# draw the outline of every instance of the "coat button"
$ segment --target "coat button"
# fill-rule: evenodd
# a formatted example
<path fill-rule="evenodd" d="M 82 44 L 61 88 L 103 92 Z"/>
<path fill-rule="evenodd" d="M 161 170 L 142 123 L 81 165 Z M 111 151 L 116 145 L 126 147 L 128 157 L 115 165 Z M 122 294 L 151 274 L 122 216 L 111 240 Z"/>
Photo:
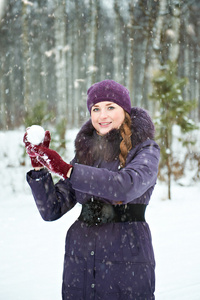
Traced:
<path fill-rule="evenodd" d="M 91 251 L 90 255 L 91 253 L 92 257 L 94 255 L 94 251 Z"/>
<path fill-rule="evenodd" d="M 91 288 L 94 288 L 95 286 L 95 284 L 91 284 Z"/>

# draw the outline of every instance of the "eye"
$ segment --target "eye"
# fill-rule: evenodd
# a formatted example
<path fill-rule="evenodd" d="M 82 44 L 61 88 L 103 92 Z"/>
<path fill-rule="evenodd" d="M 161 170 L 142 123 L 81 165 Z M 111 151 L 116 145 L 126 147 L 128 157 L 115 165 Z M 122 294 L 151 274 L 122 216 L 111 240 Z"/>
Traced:
<path fill-rule="evenodd" d="M 100 111 L 99 110 L 99 108 L 95 107 L 91 110 L 94 112 Z"/>
<path fill-rule="evenodd" d="M 113 106 L 109 106 L 108 109 L 111 110 L 115 109 L 115 107 Z"/>

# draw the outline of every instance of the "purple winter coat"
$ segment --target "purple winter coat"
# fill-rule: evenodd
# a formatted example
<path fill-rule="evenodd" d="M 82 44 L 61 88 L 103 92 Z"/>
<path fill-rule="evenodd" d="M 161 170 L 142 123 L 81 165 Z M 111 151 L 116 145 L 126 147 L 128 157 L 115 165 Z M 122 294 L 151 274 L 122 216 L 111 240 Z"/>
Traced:
<path fill-rule="evenodd" d="M 58 219 L 68 211 L 78 202 L 82 204 L 87 202 L 91 197 L 114 205 L 117 202 L 137 204 L 148 204 L 153 190 L 156 183 L 159 159 L 159 146 L 153 141 L 154 131 L 154 126 L 147 112 L 138 108 L 132 108 L 131 114 L 132 124 L 132 141 L 133 147 L 128 154 L 126 165 L 123 169 L 119 169 L 119 162 L 118 158 L 120 137 L 117 129 L 102 137 L 97 136 L 90 120 L 82 127 L 75 140 L 76 157 L 72 162 L 74 167 L 70 179 L 60 180 L 55 186 L 49 172 L 45 169 L 38 172 L 30 171 L 27 175 L 27 179 L 30 186 L 39 211 L 44 220 L 49 221 Z M 126 299 L 147 300 L 154 299 L 155 281 L 155 263 L 150 230 L 147 222 L 133 222 L 111 223 L 89 227 L 78 219 L 69 229 L 67 234 L 64 265 L 62 295 L 64 300 L 68 299 L 75 300 L 122 300 Z"/>

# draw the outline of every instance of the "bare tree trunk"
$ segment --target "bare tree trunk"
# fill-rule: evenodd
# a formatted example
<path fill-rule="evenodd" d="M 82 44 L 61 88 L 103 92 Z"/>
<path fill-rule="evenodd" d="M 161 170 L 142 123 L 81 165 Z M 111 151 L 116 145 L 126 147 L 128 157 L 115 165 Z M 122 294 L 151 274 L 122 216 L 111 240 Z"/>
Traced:
<path fill-rule="evenodd" d="M 197 101 L 197 105 L 198 105 L 199 95 L 198 91 L 199 79 L 199 70 L 200 61 L 198 58 L 198 51 L 198 47 L 199 49 L 197 37 L 197 32 L 195 32 L 195 28 L 194 24 L 189 23 L 188 25 L 187 23 L 187 33 L 190 39 L 190 43 L 189 47 L 190 47 L 189 55 L 189 59 L 190 63 L 189 62 L 188 66 L 190 70 L 189 77 L 190 94 L 190 98 L 186 100 L 191 100 L 195 99 Z M 191 112 L 190 117 L 194 120 L 198 120 L 198 109 L 195 109 Z"/>
<path fill-rule="evenodd" d="M 56 70 L 57 92 L 57 109 L 58 117 L 57 121 L 65 116 L 66 116 L 66 62 L 66 58 L 65 47 L 66 43 L 65 16 L 65 1 L 59 1 L 58 0 L 57 5 L 55 12 L 55 29 L 56 49 L 55 53 L 56 57 Z"/>
<path fill-rule="evenodd" d="M 81 40 L 80 42 L 81 36 L 81 27 L 80 18 L 76 18 L 73 28 L 74 47 L 73 64 L 73 84 L 74 94 L 73 92 L 74 100 L 74 125 L 75 127 L 79 127 L 80 121 L 79 123 L 80 115 L 80 83 L 79 79 L 81 66 L 81 58 L 83 53 L 81 51 Z M 81 11 L 80 4 L 77 0 L 75 3 L 75 7 L 77 15 L 77 16 L 81 16 Z"/>
<path fill-rule="evenodd" d="M 1 0 L 0 3 L 0 20 L 1 20 L 4 14 L 6 6 L 6 2 L 8 1 L 5 0 Z"/>
<path fill-rule="evenodd" d="M 168 178 L 167 182 L 168 188 L 168 199 L 171 200 L 171 186 L 172 172 L 172 168 L 171 153 L 171 148 L 169 149 L 170 153 L 168 154 L 167 161 L 167 171 L 168 169 L 167 174 Z"/>
<path fill-rule="evenodd" d="M 1 101 L 0 102 L 0 122 L 1 128 L 5 130 L 8 126 L 7 117 L 6 98 L 6 94 L 5 79 L 4 65 L 2 62 L 2 65 L 0 69 L 0 84 L 1 82 L 0 97 Z"/>
<path fill-rule="evenodd" d="M 171 150 L 172 140 L 172 134 L 170 130 L 171 129 L 167 127 L 165 131 L 165 144 L 166 148 L 167 162 L 167 178 L 168 194 L 168 199 L 171 200 L 171 183 L 172 171 L 171 167 L 172 165 L 171 158 L 172 148 Z"/>
<path fill-rule="evenodd" d="M 169 49 L 169 60 L 174 61 L 174 62 L 178 60 L 180 47 L 179 48 L 180 36 L 180 8 L 176 0 L 176 5 L 174 5 L 173 10 L 173 15 L 171 19 L 171 28 L 172 29 L 168 30 L 170 35 L 171 35 L 171 41 Z"/>
<path fill-rule="evenodd" d="M 168 184 L 168 199 L 171 200 L 171 166 L 170 157 L 168 157 L 167 161 L 168 175 L 167 186 Z"/>
<path fill-rule="evenodd" d="M 66 82 L 67 78 L 66 69 L 66 47 L 65 49 L 66 43 L 66 33 L 65 10 L 65 1 L 58 1 L 57 6 L 55 12 L 55 32 L 56 48 L 55 52 L 56 58 L 56 71 L 57 93 L 57 116 L 56 120 L 57 126 L 57 130 L 59 134 L 60 146 L 65 149 L 65 135 L 67 123 L 67 89 Z"/>
<path fill-rule="evenodd" d="M 115 0 L 114 4 L 115 16 L 115 24 L 114 43 L 114 56 L 113 60 L 114 74 L 114 80 L 122 84 L 124 83 L 124 76 L 125 78 L 123 67 L 123 60 L 122 58 L 123 54 L 122 37 L 122 33 L 121 33 L 123 26 L 124 23 L 122 18 L 120 14 L 119 5 L 119 0 Z"/>
<path fill-rule="evenodd" d="M 185 36 L 185 44 L 183 56 L 183 66 L 184 72 L 183 76 L 187 78 L 189 78 L 189 63 L 190 55 L 189 50 L 190 52 L 189 45 L 189 39 L 187 33 Z M 185 31 L 186 33 L 186 29 L 189 22 L 188 21 L 188 12 L 186 12 L 184 17 L 184 21 Z M 184 97 L 185 99 L 189 99 L 189 88 L 190 87 L 186 86 L 183 93 L 184 93 Z"/>
<path fill-rule="evenodd" d="M 88 82 L 88 87 L 92 85 L 92 84 L 96 82 L 96 74 L 98 70 L 97 65 L 97 57 L 96 59 L 97 51 L 97 46 L 98 20 L 98 14 L 99 4 L 99 0 L 90 0 L 90 20 L 91 28 L 89 40 L 88 55 L 88 77 L 87 84 Z"/>
<path fill-rule="evenodd" d="M 161 43 L 161 38 L 162 32 L 165 16 L 167 9 L 167 4 L 166 0 L 160 0 L 159 3 L 159 10 L 157 20 L 154 28 L 155 36 L 153 44 L 154 55 L 151 57 L 153 57 L 152 62 L 152 70 L 158 70 L 160 65 L 160 56 L 162 48 Z"/>
<path fill-rule="evenodd" d="M 152 81 L 154 74 L 159 70 L 161 63 L 162 57 L 161 52 L 162 54 L 162 42 L 161 40 L 162 32 L 164 24 L 165 15 L 167 10 L 167 1 L 165 0 L 160 0 L 159 3 L 159 7 L 157 19 L 154 25 L 154 30 L 153 28 L 154 33 L 153 50 L 152 56 L 151 54 L 152 59 L 150 64 L 148 68 L 148 72 L 149 80 Z M 151 108 L 154 113 L 158 110 L 158 104 L 154 103 L 151 104 L 152 108 Z M 153 93 L 152 92 L 152 85 L 150 85 L 149 88 L 149 94 Z"/>
<path fill-rule="evenodd" d="M 130 97 L 132 101 L 134 94 L 134 66 L 133 62 L 134 48 L 134 11 L 134 0 L 132 0 L 130 4 L 129 5 L 130 23 L 129 32 L 129 47 L 128 51 L 129 55 L 128 67 L 129 71 L 128 82 L 128 88 L 130 93 Z"/>
<path fill-rule="evenodd" d="M 67 36 L 67 45 L 68 49 L 67 56 L 67 64 L 66 68 L 67 76 L 67 111 L 68 125 L 71 127 L 75 126 L 74 125 L 74 85 L 73 81 L 74 75 L 74 70 L 73 66 L 74 58 L 74 36 L 73 38 L 74 30 L 74 22 L 70 22 L 68 25 Z M 71 4 L 69 3 L 71 2 L 67 2 L 67 5 Z"/>
<path fill-rule="evenodd" d="M 196 98 L 198 102 L 198 120 L 200 120 L 200 58 L 199 60 L 200 56 L 200 48 L 197 43 L 196 48 L 196 54 L 195 58 L 196 70 Z M 197 29 L 198 27 L 197 34 L 197 41 L 199 41 L 200 39 L 200 30 L 198 25 Z"/>
<path fill-rule="evenodd" d="M 149 60 L 148 60 L 150 44 L 151 36 L 151 30 L 148 31 L 148 36 L 146 41 L 145 50 L 145 54 L 144 71 L 142 75 L 143 75 L 142 82 L 142 100 L 141 105 L 145 107 L 147 110 L 151 105 L 149 103 L 148 99 L 149 91 L 148 76 L 148 72 Z"/>
<path fill-rule="evenodd" d="M 24 72 L 24 77 L 23 75 L 24 82 L 23 93 L 25 113 L 26 113 L 31 109 L 30 106 L 30 98 L 29 100 L 30 94 L 30 58 L 29 41 L 28 36 L 29 38 L 29 31 L 28 16 L 27 5 L 25 1 L 22 1 L 22 18 L 23 22 L 22 29 L 22 36 L 23 52 Z"/>

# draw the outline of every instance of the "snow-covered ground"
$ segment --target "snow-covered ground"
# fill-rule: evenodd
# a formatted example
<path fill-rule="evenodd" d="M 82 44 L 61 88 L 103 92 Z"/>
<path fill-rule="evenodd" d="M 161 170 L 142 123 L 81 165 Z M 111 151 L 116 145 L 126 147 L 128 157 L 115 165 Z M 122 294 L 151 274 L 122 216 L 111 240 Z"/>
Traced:
<path fill-rule="evenodd" d="M 0 132 L 0 300 L 61 300 L 61 286 L 65 236 L 68 228 L 77 217 L 80 211 L 80 205 L 76 207 L 62 218 L 54 222 L 44 222 L 39 215 L 29 188 L 26 182 L 26 173 L 30 168 L 29 159 L 23 168 L 19 163 L 23 150 L 22 144 L 23 128 L 15 131 Z M 167 187 L 159 182 L 156 187 L 146 214 L 146 218 L 151 228 L 157 265 L 156 270 L 156 300 L 200 300 L 200 182 L 191 184 L 188 180 L 188 185 L 183 186 L 173 183 L 172 192 L 173 201 L 167 200 Z M 67 148 L 67 152 L 69 159 L 73 157 L 73 140 L 77 130 L 68 132 L 67 138 L 69 142 Z M 187 183 L 187 177 L 184 182 Z"/>

